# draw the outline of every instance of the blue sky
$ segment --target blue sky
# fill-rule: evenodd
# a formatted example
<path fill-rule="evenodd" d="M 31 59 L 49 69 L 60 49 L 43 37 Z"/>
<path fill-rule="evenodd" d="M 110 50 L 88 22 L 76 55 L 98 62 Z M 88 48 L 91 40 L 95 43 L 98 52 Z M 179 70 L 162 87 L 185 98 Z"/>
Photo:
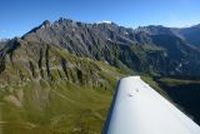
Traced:
<path fill-rule="evenodd" d="M 138 26 L 144 26 L 153 24 L 156 25 L 161 25 L 173 27 L 179 27 L 188 26 L 200 23 L 200 0 L 0 0 L 0 38 L 10 38 L 16 36 L 20 36 L 27 32 L 34 27 L 37 26 L 47 19 L 51 21 L 54 21 L 60 17 L 70 18 L 76 20 L 87 22 L 97 22 L 103 20 L 109 20 L 121 25 L 134 28 Z"/>

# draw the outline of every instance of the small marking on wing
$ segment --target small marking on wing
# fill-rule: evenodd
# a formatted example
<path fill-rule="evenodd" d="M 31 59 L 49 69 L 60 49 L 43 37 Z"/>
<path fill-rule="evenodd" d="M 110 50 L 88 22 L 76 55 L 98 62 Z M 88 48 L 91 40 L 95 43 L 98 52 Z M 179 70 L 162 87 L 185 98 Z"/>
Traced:
<path fill-rule="evenodd" d="M 129 97 L 133 97 L 135 94 L 136 93 L 140 92 L 138 91 L 140 90 L 136 88 L 136 89 L 130 91 L 128 94 Z"/>
<path fill-rule="evenodd" d="M 133 97 L 134 95 L 131 93 L 128 94 L 129 97 Z"/>

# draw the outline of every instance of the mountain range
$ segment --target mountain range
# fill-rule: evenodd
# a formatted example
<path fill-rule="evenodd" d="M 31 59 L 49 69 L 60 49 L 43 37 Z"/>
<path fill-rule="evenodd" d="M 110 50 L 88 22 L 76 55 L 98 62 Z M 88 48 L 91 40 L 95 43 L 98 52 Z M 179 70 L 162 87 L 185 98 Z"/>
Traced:
<path fill-rule="evenodd" d="M 78 22 L 71 20 L 62 18 L 52 24 L 48 21 L 44 21 L 42 25 L 33 29 L 22 37 L 22 40 L 26 42 L 52 44 L 55 46 L 64 48 L 71 53 L 80 56 L 88 57 L 97 60 L 102 60 L 107 62 L 111 65 L 121 68 L 128 68 L 136 72 L 142 72 L 163 75 L 199 75 L 200 73 L 199 67 L 200 62 L 197 60 L 199 59 L 200 45 L 199 46 L 200 41 L 198 37 L 200 29 L 200 26 L 198 25 L 188 28 L 184 28 L 180 29 L 176 28 L 168 28 L 161 26 L 154 26 L 140 27 L 136 29 L 126 28 L 118 25 L 114 23 L 107 23 L 89 24 Z"/>
<path fill-rule="evenodd" d="M 41 25 L 32 29 L 21 37 L 0 42 L 0 87 L 1 116 L 2 131 L 5 133 L 36 133 L 40 134 L 47 133 L 53 134 L 58 133 L 82 133 L 100 133 L 110 102 L 114 89 L 117 80 L 125 76 L 137 74 L 150 77 L 179 77 L 183 78 L 188 77 L 193 77 L 198 78 L 200 75 L 200 37 L 200 25 L 184 28 L 172 28 L 161 26 L 152 26 L 139 27 L 135 29 L 123 27 L 113 23 L 96 23 L 92 24 L 80 22 L 63 18 L 52 23 L 48 20 L 44 21 Z M 168 93 L 156 86 L 159 92 L 164 95 Z M 150 80 L 153 85 L 158 85 L 155 81 Z"/>

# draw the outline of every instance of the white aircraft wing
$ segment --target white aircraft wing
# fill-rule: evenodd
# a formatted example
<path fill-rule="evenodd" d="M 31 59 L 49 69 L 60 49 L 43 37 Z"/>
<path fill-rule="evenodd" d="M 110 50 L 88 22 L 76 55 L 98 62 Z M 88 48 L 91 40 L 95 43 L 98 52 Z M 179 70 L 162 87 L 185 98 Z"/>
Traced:
<path fill-rule="evenodd" d="M 104 129 L 103 133 L 106 134 L 200 134 L 200 127 L 188 117 L 180 111 L 172 104 L 158 93 L 142 80 L 138 75 L 134 77 L 130 77 L 124 78 L 119 81 L 116 93 L 114 97 L 106 123 Z"/>

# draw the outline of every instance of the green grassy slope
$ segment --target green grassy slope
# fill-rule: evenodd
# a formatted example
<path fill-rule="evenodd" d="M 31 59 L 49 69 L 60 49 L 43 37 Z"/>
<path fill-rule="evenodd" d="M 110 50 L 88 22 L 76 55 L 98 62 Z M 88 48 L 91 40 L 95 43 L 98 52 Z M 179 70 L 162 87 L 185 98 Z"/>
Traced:
<path fill-rule="evenodd" d="M 6 50 L 4 55 L 0 59 L 0 130 L 0 134 L 81 134 L 99 134 L 101 133 L 112 98 L 117 81 L 121 78 L 129 75 L 133 75 L 137 72 L 130 71 L 125 65 L 123 70 L 112 66 L 104 61 L 98 61 L 82 55 L 81 56 L 69 53 L 67 50 L 55 45 L 30 42 L 28 42 L 21 40 L 14 44 L 19 46 Z M 168 99 L 173 100 L 176 104 L 189 109 L 187 112 L 192 114 L 199 119 L 198 112 L 195 103 L 197 98 L 192 100 L 186 99 L 188 91 L 186 88 L 181 95 L 176 95 L 181 90 L 177 90 L 176 94 L 173 94 L 172 90 L 163 90 L 161 83 L 167 85 L 167 88 L 171 87 L 180 88 L 183 86 L 190 84 L 197 84 L 196 89 L 198 89 L 199 82 L 197 83 L 188 80 L 160 79 L 157 81 L 151 76 L 141 73 L 142 79 L 146 82 L 153 88 Z M 197 91 L 193 92 L 192 89 L 190 93 L 197 93 Z M 5 62 L 6 68 L 2 66 Z M 186 104 L 191 104 L 188 108 Z"/>
<path fill-rule="evenodd" d="M 126 72 L 113 67 L 101 61 L 95 61 L 86 57 L 84 58 L 73 55 L 58 47 L 46 45 L 40 46 L 36 44 L 24 43 L 17 49 L 10 52 L 5 56 L 6 62 L 6 68 L 0 75 L 0 132 L 4 134 L 82 134 L 97 134 L 101 133 L 106 116 L 112 97 L 115 87 L 116 81 L 120 78 L 125 76 Z"/>

